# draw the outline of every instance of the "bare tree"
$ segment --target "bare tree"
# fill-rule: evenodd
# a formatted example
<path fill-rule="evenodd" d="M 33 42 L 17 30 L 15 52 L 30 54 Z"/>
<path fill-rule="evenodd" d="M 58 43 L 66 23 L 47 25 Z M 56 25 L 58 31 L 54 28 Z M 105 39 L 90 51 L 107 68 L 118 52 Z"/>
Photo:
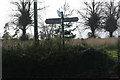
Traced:
<path fill-rule="evenodd" d="M 72 29 L 70 28 L 74 25 L 73 24 L 72 22 L 66 22 L 68 23 L 64 23 L 65 33 L 64 31 L 65 37 L 66 38 L 73 38 L 77 35 L 73 34 L 72 30 L 73 32 L 76 28 L 76 27 Z M 66 18 L 72 16 L 74 11 L 75 10 L 71 9 L 69 3 L 68 3 L 65 1 L 64 5 L 60 8 L 58 9 L 62 11 L 63 11 L 64 18 Z M 60 26 L 57 30 L 57 32 L 61 33 L 60 30 L 61 29 Z"/>
<path fill-rule="evenodd" d="M 64 2 L 63 6 L 60 7 L 59 10 L 63 11 L 64 17 L 65 18 L 73 15 L 73 11 L 75 11 L 71 9 L 69 3 L 68 4 L 65 0 L 65 4 Z"/>
<path fill-rule="evenodd" d="M 41 35 L 41 39 L 52 38 L 53 38 L 57 35 L 55 33 L 56 25 L 57 24 L 51 24 L 47 25 L 43 25 L 41 28 L 40 35 Z"/>
<path fill-rule="evenodd" d="M 15 26 L 18 27 L 17 30 L 18 28 L 17 32 L 19 29 L 22 30 L 22 34 L 21 38 L 22 40 L 26 40 L 27 39 L 26 30 L 27 30 L 29 26 L 28 25 L 32 23 L 32 19 L 31 19 L 33 14 L 31 14 L 31 9 L 30 11 L 32 2 L 29 0 L 30 1 L 26 0 L 21 0 L 18 2 L 10 2 L 13 4 L 17 7 L 17 11 L 16 14 L 13 15 L 14 20 L 15 19 L 12 23 L 17 25 Z"/>
<path fill-rule="evenodd" d="M 109 31 L 110 35 L 110 37 L 113 37 L 113 32 L 117 29 L 118 25 L 117 24 L 117 20 L 118 20 L 120 16 L 119 17 L 120 11 L 120 7 L 116 6 L 115 7 L 114 1 L 110 1 L 110 3 L 106 2 L 105 5 L 106 3 L 105 7 L 106 5 L 105 13 L 106 15 L 105 28 L 106 31 Z"/>
<path fill-rule="evenodd" d="M 14 33 L 13 37 L 17 35 L 18 31 L 22 30 L 20 31 L 22 31 L 22 35 L 21 38 L 22 40 L 26 40 L 28 37 L 26 34 L 26 30 L 35 24 L 33 24 L 34 22 L 34 20 L 32 19 L 34 15 L 34 10 L 32 8 L 34 7 L 32 5 L 33 1 L 31 0 L 20 0 L 16 2 L 11 2 L 11 5 L 12 3 L 15 7 L 16 5 L 16 10 L 12 10 L 16 13 L 12 14 L 12 21 L 8 22 L 7 24 L 8 26 L 6 27 L 12 27 L 15 31 L 15 35 Z M 42 7 L 44 8 L 37 8 L 37 10 L 41 10 L 47 7 Z"/>
<path fill-rule="evenodd" d="M 85 25 L 90 27 L 84 28 L 87 29 L 91 29 L 92 33 L 91 36 L 95 38 L 96 36 L 95 35 L 95 31 L 96 29 L 100 29 L 102 24 L 102 21 L 101 21 L 103 17 L 102 14 L 103 9 L 102 6 L 102 2 L 96 2 L 93 0 L 91 4 L 87 3 L 89 2 L 84 2 L 84 3 L 86 7 L 84 10 L 85 10 L 85 13 L 80 12 L 82 11 L 77 10 L 77 14 L 78 12 L 79 16 L 80 14 L 84 22 L 82 23 Z"/>
<path fill-rule="evenodd" d="M 8 24 L 6 23 L 4 27 L 5 31 L 4 29 L 4 33 L 2 37 L 4 39 L 10 39 L 11 37 L 9 33 L 7 28 Z"/>

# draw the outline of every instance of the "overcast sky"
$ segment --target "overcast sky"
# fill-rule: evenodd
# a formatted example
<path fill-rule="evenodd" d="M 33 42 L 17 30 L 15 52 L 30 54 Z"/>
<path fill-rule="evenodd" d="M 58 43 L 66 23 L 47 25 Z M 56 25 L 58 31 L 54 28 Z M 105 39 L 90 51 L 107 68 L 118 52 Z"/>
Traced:
<path fill-rule="evenodd" d="M 38 3 L 42 1 L 43 2 L 40 6 L 39 4 L 38 7 L 41 6 L 39 7 L 46 6 L 50 6 L 44 10 L 43 13 L 44 19 L 49 18 L 54 18 L 58 17 L 57 12 L 58 9 L 62 6 L 63 6 L 63 5 L 65 2 L 65 0 L 38 0 Z M 12 9 L 14 9 L 14 7 L 12 7 L 10 3 L 12 1 L 10 0 L 1 0 L 0 5 L 0 34 L 3 33 L 4 29 L 3 31 L 3 28 L 5 24 L 5 23 L 9 21 L 11 17 L 10 16 Z M 66 2 L 68 2 L 70 6 L 71 9 L 77 9 L 82 10 L 84 6 L 83 3 L 83 2 L 88 1 L 86 2 L 90 2 L 93 0 L 66 0 Z M 109 0 L 94 0 L 97 1 L 111 1 Z M 118 2 L 120 0 L 115 0 L 115 2 Z M 16 0 L 11 0 L 14 1 L 18 1 Z M 77 15 L 73 15 L 76 16 L 77 18 Z"/>

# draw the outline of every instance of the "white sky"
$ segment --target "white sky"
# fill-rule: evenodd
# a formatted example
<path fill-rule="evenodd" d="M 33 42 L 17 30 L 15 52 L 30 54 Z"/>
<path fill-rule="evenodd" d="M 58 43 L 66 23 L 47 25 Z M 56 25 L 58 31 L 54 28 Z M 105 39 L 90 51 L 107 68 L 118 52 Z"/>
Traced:
<path fill-rule="evenodd" d="M 44 15 L 42 16 L 45 16 L 44 19 L 49 18 L 54 18 L 58 17 L 57 12 L 58 9 L 62 6 L 63 6 L 63 5 L 65 1 L 65 0 L 43 0 L 38 0 L 38 2 L 43 1 L 42 7 L 43 6 L 50 6 L 44 10 L 43 13 Z M 11 6 L 10 2 L 11 0 L 5 0 L 1 0 L 0 5 L 0 37 L 2 32 L 3 33 L 4 32 L 3 28 L 5 24 L 5 23 L 9 21 L 11 17 L 10 16 L 12 9 L 15 9 Z M 90 2 L 93 0 L 66 0 L 67 1 L 69 4 L 71 9 L 79 9 L 80 10 L 81 9 L 82 10 L 84 6 L 83 7 L 83 2 L 88 1 L 86 2 Z M 97 1 L 111 1 L 109 0 L 94 0 Z M 120 0 L 115 0 L 115 2 L 118 2 Z M 11 1 L 16 1 L 18 0 L 13 0 Z M 42 5 L 38 5 L 38 7 L 40 6 Z M 76 16 L 77 18 L 77 15 Z"/>

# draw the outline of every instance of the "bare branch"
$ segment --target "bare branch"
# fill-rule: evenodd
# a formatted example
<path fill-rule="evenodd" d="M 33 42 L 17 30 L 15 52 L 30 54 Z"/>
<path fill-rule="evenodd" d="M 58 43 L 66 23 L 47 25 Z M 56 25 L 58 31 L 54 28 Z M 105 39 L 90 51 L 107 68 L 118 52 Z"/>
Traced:
<path fill-rule="evenodd" d="M 86 2 L 84 2 L 85 5 L 91 10 L 92 10 L 92 7 Z"/>

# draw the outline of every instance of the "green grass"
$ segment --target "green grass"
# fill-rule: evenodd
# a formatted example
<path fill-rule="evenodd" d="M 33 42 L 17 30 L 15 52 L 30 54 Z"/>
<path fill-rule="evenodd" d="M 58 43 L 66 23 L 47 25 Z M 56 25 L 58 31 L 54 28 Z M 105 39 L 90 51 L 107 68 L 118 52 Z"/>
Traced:
<path fill-rule="evenodd" d="M 96 49 L 100 51 L 104 52 L 110 56 L 117 60 L 118 56 L 118 48 L 117 44 L 113 44 L 115 45 L 102 45 L 97 47 L 93 47 Z"/>

